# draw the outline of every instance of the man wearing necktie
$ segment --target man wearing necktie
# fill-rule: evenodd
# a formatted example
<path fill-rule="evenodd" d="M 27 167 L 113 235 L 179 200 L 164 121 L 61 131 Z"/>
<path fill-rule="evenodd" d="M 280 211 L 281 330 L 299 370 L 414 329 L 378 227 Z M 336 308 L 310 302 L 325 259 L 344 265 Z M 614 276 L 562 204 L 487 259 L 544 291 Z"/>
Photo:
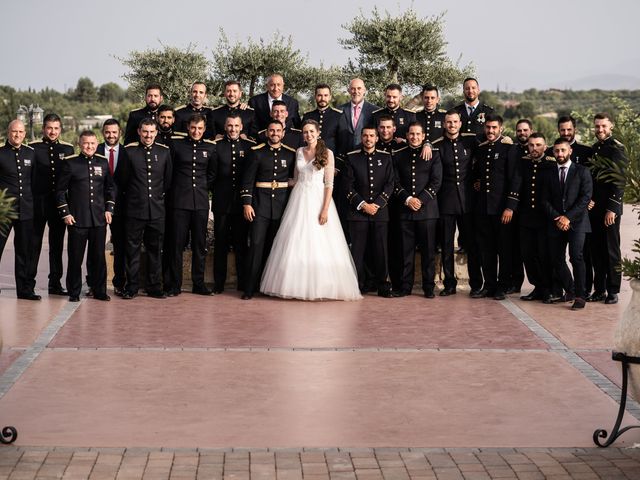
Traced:
<path fill-rule="evenodd" d="M 474 78 L 469 77 L 464 80 L 463 85 L 463 90 L 465 101 L 454 108 L 460 112 L 462 124 L 461 133 L 475 133 L 480 141 L 484 140 L 484 130 L 485 116 L 493 112 L 493 108 L 485 104 L 480 102 L 479 98 L 480 92 L 478 81 Z"/>

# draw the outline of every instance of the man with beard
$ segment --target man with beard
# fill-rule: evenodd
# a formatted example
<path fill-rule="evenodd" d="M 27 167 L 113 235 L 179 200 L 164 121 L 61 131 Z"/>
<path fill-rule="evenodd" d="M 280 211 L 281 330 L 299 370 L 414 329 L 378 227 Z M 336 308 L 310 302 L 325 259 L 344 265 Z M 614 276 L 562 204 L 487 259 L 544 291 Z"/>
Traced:
<path fill-rule="evenodd" d="M 593 170 L 594 183 L 593 188 L 593 197 L 589 205 L 592 230 L 591 239 L 591 254 L 594 270 L 594 292 L 588 300 L 595 302 L 604 300 L 606 304 L 617 304 L 621 281 L 621 275 L 620 224 L 623 211 L 623 199 L 624 187 L 607 178 L 598 178 L 602 166 L 596 165 Z M 609 114 L 599 113 L 594 116 L 594 127 L 597 140 L 593 147 L 595 157 L 607 159 L 612 163 L 617 171 L 624 175 L 628 160 L 625 153 L 624 145 L 612 136 L 612 132 L 614 125 Z"/>
<path fill-rule="evenodd" d="M 170 148 L 174 138 L 185 137 L 187 133 L 175 131 L 174 127 L 175 125 L 175 110 L 170 105 L 163 105 L 158 108 L 157 114 L 158 132 L 155 142 L 166 146 Z"/>
<path fill-rule="evenodd" d="M 311 119 L 316 121 L 320 126 L 320 136 L 324 141 L 328 148 L 338 155 L 339 153 L 338 144 L 340 131 L 345 129 L 346 125 L 343 111 L 329 106 L 332 98 L 330 86 L 326 84 L 318 84 L 315 88 L 315 99 L 317 108 L 304 114 L 303 120 Z"/>
<path fill-rule="evenodd" d="M 283 101 L 285 104 L 289 113 L 288 124 L 287 126 L 299 128 L 301 124 L 298 101 L 294 98 L 284 93 L 285 84 L 283 78 L 280 74 L 273 74 L 267 78 L 267 92 L 252 97 L 249 101 L 249 106 L 255 110 L 255 130 L 260 131 L 267 128 L 267 124 L 271 121 L 272 106 L 274 101 Z"/>
<path fill-rule="evenodd" d="M 191 85 L 190 92 L 190 104 L 176 108 L 174 113 L 175 117 L 174 130 L 188 135 L 191 116 L 195 114 L 199 114 L 205 117 L 207 123 L 204 135 L 204 139 L 213 139 L 215 135 L 213 124 L 211 120 L 211 108 L 206 106 L 207 100 L 207 88 L 205 82 L 197 81 Z"/>
<path fill-rule="evenodd" d="M 293 178 L 296 154 L 294 149 L 282 143 L 284 132 L 282 121 L 272 119 L 267 126 L 267 142 L 253 147 L 251 158 L 246 163 L 246 168 L 243 175 L 241 195 L 244 218 L 251 223 L 249 233 L 249 245 L 247 256 L 244 291 L 242 300 L 250 300 L 259 284 L 264 263 L 265 253 L 270 250 L 288 199 L 289 180 Z"/>
<path fill-rule="evenodd" d="M 206 128 L 206 118 L 200 114 L 194 114 L 189 121 L 189 134 L 185 137 L 174 140 L 171 147 L 172 159 L 172 181 L 169 193 L 171 209 L 168 213 L 171 217 L 171 237 L 167 243 L 168 252 L 167 257 L 168 262 L 165 289 L 168 296 L 176 296 L 181 294 L 183 270 L 183 254 L 190 237 L 192 255 L 191 276 L 193 284 L 192 293 L 209 296 L 212 292 L 205 284 L 206 240 L 209 211 L 209 186 L 213 178 L 215 155 L 215 145 L 214 141 L 203 139 Z"/>
<path fill-rule="evenodd" d="M 283 136 L 281 140 L 281 143 L 295 150 L 304 145 L 304 141 L 302 137 L 302 132 L 297 128 L 286 126 L 289 124 L 288 119 L 289 114 L 286 103 L 278 100 L 273 102 L 271 113 L 272 119 L 280 122 L 284 126 Z M 255 135 L 259 143 L 268 143 L 268 130 L 266 129 L 259 132 Z"/>
<path fill-rule="evenodd" d="M 237 290 L 244 290 L 244 267 L 246 258 L 247 244 L 248 224 L 243 217 L 243 207 L 240 198 L 241 179 L 255 142 L 240 137 L 243 127 L 241 116 L 236 113 L 227 117 L 225 128 L 227 134 L 222 138 L 216 141 L 215 161 L 213 162 L 212 201 L 211 207 L 214 215 L 214 293 L 223 293 L 227 276 L 227 258 L 231 246 L 234 252 L 237 278 Z"/>
<path fill-rule="evenodd" d="M 433 150 L 438 152 L 442 165 L 442 183 L 438 195 L 439 211 L 442 227 L 442 265 L 444 276 L 444 288 L 440 293 L 440 297 L 456 294 L 457 280 L 455 276 L 454 245 L 456 224 L 459 230 L 458 243 L 460 247 L 464 246 L 467 257 L 467 265 L 471 295 L 481 292 L 483 282 L 479 255 L 473 233 L 473 218 L 472 213 L 474 196 L 472 185 L 472 158 L 477 145 L 476 135 L 472 133 L 460 134 L 461 122 L 458 110 L 450 110 L 444 115 L 445 135 L 433 142 Z"/>
<path fill-rule="evenodd" d="M 555 169 L 549 169 L 543 184 L 543 205 L 547 218 L 550 252 L 552 266 L 558 274 L 566 293 L 564 301 L 574 300 L 571 310 L 585 308 L 584 264 L 583 252 L 585 233 L 591 231 L 588 213 L 588 207 L 592 194 L 592 178 L 587 168 L 571 161 L 571 147 L 565 139 L 561 138 L 554 142 L 553 148 L 557 166 Z M 569 244 L 569 254 L 574 276 L 566 265 L 566 249 Z"/>
<path fill-rule="evenodd" d="M 423 109 L 416 113 L 416 120 L 420 122 L 424 127 L 426 136 L 426 140 L 429 144 L 443 135 L 444 127 L 445 111 L 438 108 L 440 100 L 439 92 L 437 87 L 433 85 L 424 85 L 421 94 L 423 105 Z"/>
<path fill-rule="evenodd" d="M 28 275 L 33 289 L 35 288 L 38 265 L 41 252 L 45 226 L 48 225 L 49 263 L 48 291 L 50 295 L 67 295 L 67 291 L 62 288 L 61 281 L 63 270 L 63 251 L 66 228 L 65 224 L 61 219 L 56 208 L 56 179 L 65 160 L 74 154 L 74 146 L 59 139 L 62 129 L 61 119 L 56 113 L 45 115 L 42 132 L 43 136 L 42 140 L 31 142 L 30 146 L 34 148 L 35 154 L 35 175 L 33 187 L 34 213 L 34 235 L 33 250 Z"/>
<path fill-rule="evenodd" d="M 379 119 L 383 116 L 391 116 L 396 127 L 395 136 L 396 141 L 405 144 L 409 124 L 415 121 L 416 117 L 414 112 L 401 107 L 402 97 L 402 87 L 398 84 L 390 84 L 385 89 L 385 107 L 373 112 L 372 115 L 372 122 L 377 127 L 379 123 Z"/>
<path fill-rule="evenodd" d="M 358 147 L 361 142 L 361 132 L 364 127 L 370 124 L 372 113 L 378 109 L 377 106 L 365 100 L 366 88 L 362 79 L 355 78 L 350 81 L 348 90 L 351 100 L 339 107 L 344 113 L 345 119 L 344 131 L 340 133 L 344 144 L 344 151 L 339 153 L 345 154 L 349 151 Z"/>
<path fill-rule="evenodd" d="M 565 116 L 567 115 L 558 117 L 557 127 L 559 138 L 565 139 L 570 145 L 572 152 L 572 156 L 571 160 L 576 163 L 587 166 L 589 165 L 593 156 L 594 152 L 592 147 L 587 145 L 581 144 L 576 140 L 576 119 L 571 116 Z M 547 149 L 546 155 L 553 156 L 553 145 Z"/>
<path fill-rule="evenodd" d="M 255 115 L 253 108 L 247 106 L 243 110 L 241 100 L 243 93 L 242 88 L 239 82 L 235 80 L 230 80 L 225 82 L 224 91 L 224 96 L 226 100 L 226 104 L 217 107 L 212 110 L 211 115 L 213 123 L 213 129 L 216 135 L 215 139 L 219 140 L 225 137 L 226 133 L 226 119 L 232 115 L 237 115 L 241 118 L 242 130 L 240 137 L 247 140 L 253 131 L 253 126 Z"/>
<path fill-rule="evenodd" d="M 477 235 L 485 284 L 483 290 L 471 295 L 472 298 L 492 297 L 497 300 L 504 300 L 506 289 L 511 285 L 512 257 L 512 217 L 518 205 L 520 185 L 520 173 L 516 159 L 512 153 L 513 144 L 510 138 L 503 136 L 503 119 L 500 115 L 488 114 L 485 120 L 484 127 L 486 140 L 479 145 L 475 153 L 473 162 L 474 188 L 477 192 L 474 210 L 474 224 Z"/>
<path fill-rule="evenodd" d="M 162 104 L 163 98 L 161 87 L 159 84 L 150 84 L 146 87 L 145 94 L 145 100 L 146 106 L 144 107 L 130 112 L 126 125 L 124 140 L 124 145 L 138 141 L 139 137 L 137 131 L 140 122 L 145 118 L 149 118 L 155 121 L 158 121 L 157 112 L 158 114 L 158 107 Z"/>
<path fill-rule="evenodd" d="M 533 129 L 532 122 L 527 119 L 521 119 L 517 121 L 515 129 L 516 137 L 517 141 L 514 145 L 514 153 L 519 160 L 524 157 L 530 153 L 528 147 L 528 140 L 529 136 L 533 133 Z"/>
<path fill-rule="evenodd" d="M 478 82 L 475 78 L 468 77 L 463 82 L 463 93 L 466 100 L 456 107 L 461 116 L 462 126 L 461 133 L 475 133 L 479 140 L 485 140 L 484 124 L 485 124 L 486 115 L 493 113 L 493 108 L 479 101 L 480 90 Z"/>

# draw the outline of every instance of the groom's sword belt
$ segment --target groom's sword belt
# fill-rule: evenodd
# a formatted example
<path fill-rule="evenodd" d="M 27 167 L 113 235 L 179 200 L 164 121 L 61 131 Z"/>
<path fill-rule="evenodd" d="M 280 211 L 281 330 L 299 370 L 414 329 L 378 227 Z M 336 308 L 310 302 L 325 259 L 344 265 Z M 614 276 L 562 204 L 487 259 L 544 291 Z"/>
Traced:
<path fill-rule="evenodd" d="M 255 186 L 258 188 L 268 188 L 273 190 L 283 188 L 288 188 L 288 182 L 281 182 L 274 181 L 270 182 L 256 182 Z"/>

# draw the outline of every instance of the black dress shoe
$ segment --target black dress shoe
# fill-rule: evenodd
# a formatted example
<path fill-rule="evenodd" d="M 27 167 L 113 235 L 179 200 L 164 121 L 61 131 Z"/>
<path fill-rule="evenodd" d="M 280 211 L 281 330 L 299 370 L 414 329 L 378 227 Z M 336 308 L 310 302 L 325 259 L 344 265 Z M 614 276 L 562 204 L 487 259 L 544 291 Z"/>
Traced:
<path fill-rule="evenodd" d="M 167 298 L 167 296 L 164 291 L 160 290 L 152 290 L 146 292 L 148 297 L 159 299 L 163 299 Z"/>
<path fill-rule="evenodd" d="M 398 296 L 399 296 L 399 294 L 389 289 L 390 290 L 379 290 L 377 294 L 379 296 L 385 298 L 394 298 Z"/>
<path fill-rule="evenodd" d="M 508 287 L 504 292 L 505 295 L 508 295 L 521 292 L 520 291 L 520 289 L 518 289 L 515 287 Z"/>
<path fill-rule="evenodd" d="M 497 289 L 493 296 L 494 299 L 497 300 L 505 300 L 506 296 L 504 291 L 498 290 Z"/>
<path fill-rule="evenodd" d="M 67 291 L 60 286 L 56 287 L 50 287 L 48 290 L 48 294 L 51 295 L 55 295 L 66 296 L 68 295 L 68 291 Z"/>
<path fill-rule="evenodd" d="M 542 301 L 543 304 L 553 304 L 554 302 L 553 297 L 551 294 L 547 294 L 543 296 Z"/>
<path fill-rule="evenodd" d="M 534 289 L 533 291 L 526 295 L 521 296 L 520 299 L 524 301 L 533 301 L 543 299 L 542 295 L 539 293 Z"/>
<path fill-rule="evenodd" d="M 213 291 L 205 286 L 201 286 L 199 287 L 193 287 L 192 292 L 194 294 L 205 296 L 209 296 L 212 295 Z"/>
<path fill-rule="evenodd" d="M 433 289 L 429 289 L 424 291 L 424 297 L 427 298 L 431 299 L 435 298 L 435 294 Z"/>
<path fill-rule="evenodd" d="M 242 300 L 248 300 L 252 299 L 253 295 L 248 293 L 244 293 L 241 297 Z"/>
<path fill-rule="evenodd" d="M 25 294 L 18 294 L 17 297 L 19 299 L 29 300 L 33 301 L 37 301 L 41 300 L 41 296 L 34 293 L 29 293 Z"/>
<path fill-rule="evenodd" d="M 571 305 L 571 310 L 576 310 L 585 308 L 586 302 L 583 298 L 577 297 L 576 297 L 572 306 Z"/>
<path fill-rule="evenodd" d="M 485 289 L 481 289 L 483 290 L 472 290 L 470 294 L 470 297 L 475 299 L 482 298 L 489 296 L 489 291 Z"/>
<path fill-rule="evenodd" d="M 94 293 L 92 288 L 89 288 L 85 294 L 88 297 L 93 297 Z"/>
<path fill-rule="evenodd" d="M 116 287 L 114 287 L 114 294 L 119 297 L 122 297 L 124 293 L 123 289 Z"/>
<path fill-rule="evenodd" d="M 70 302 L 79 302 L 80 300 L 79 296 L 70 296 L 69 299 Z"/>
<path fill-rule="evenodd" d="M 98 295 L 94 295 L 94 299 L 102 301 L 110 301 L 111 299 L 111 297 L 107 294 L 102 294 Z"/>
<path fill-rule="evenodd" d="M 219 287 L 215 286 L 213 290 L 214 293 L 216 294 L 220 294 L 224 292 L 224 288 L 223 287 Z"/>
<path fill-rule="evenodd" d="M 615 293 L 609 293 L 606 298 L 605 300 L 605 304 L 617 304 L 618 302 L 618 295 Z"/>
<path fill-rule="evenodd" d="M 126 291 L 124 291 L 122 296 L 121 298 L 125 300 L 129 300 L 135 298 L 137 295 L 137 293 L 130 292 Z"/>
<path fill-rule="evenodd" d="M 439 296 L 446 296 L 455 295 L 456 293 L 456 288 L 454 287 L 448 287 L 450 288 L 446 288 L 441 291 L 440 290 Z"/>
<path fill-rule="evenodd" d="M 181 294 L 181 290 L 175 289 L 170 289 L 166 291 L 166 296 L 169 297 L 175 297 L 180 295 Z"/>
<path fill-rule="evenodd" d="M 575 294 L 571 293 L 565 293 L 562 297 L 561 301 L 566 303 L 567 302 L 572 302 L 577 298 Z M 584 298 L 581 299 L 584 301 Z"/>
<path fill-rule="evenodd" d="M 605 301 L 607 297 L 607 295 L 603 292 L 595 292 L 589 297 L 588 301 L 591 302 L 598 302 Z"/>

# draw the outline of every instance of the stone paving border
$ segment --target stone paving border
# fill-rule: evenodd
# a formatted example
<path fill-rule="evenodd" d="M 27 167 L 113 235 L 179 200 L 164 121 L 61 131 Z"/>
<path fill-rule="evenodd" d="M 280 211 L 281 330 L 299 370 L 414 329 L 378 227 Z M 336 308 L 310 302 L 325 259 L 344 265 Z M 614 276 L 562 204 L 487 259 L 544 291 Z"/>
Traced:
<path fill-rule="evenodd" d="M 503 479 L 530 480 L 569 480 L 640 479 L 640 449 L 547 449 L 543 448 L 443 449 L 348 448 L 306 449 L 209 449 L 81 448 L 23 448 L 9 446 L 0 448 L 0 480 L 191 480 L 447 480 L 480 480 Z"/>

